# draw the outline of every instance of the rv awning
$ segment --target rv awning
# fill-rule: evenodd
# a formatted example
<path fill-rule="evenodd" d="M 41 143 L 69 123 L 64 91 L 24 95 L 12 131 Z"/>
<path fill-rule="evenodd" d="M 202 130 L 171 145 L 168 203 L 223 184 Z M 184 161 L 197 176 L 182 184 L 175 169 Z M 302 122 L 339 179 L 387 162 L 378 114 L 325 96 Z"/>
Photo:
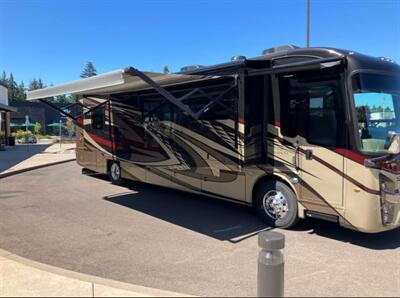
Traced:
<path fill-rule="evenodd" d="M 94 107 L 83 106 L 79 101 L 62 109 L 57 107 L 46 99 L 66 94 L 79 95 L 106 95 L 115 93 L 139 91 L 149 89 L 153 89 L 172 104 L 192 117 L 196 120 L 212 106 L 218 104 L 224 95 L 236 86 L 236 82 L 216 98 L 212 98 L 208 96 L 199 88 L 195 88 L 180 97 L 176 97 L 164 88 L 167 86 L 221 78 L 221 76 L 189 75 L 185 74 L 165 74 L 150 72 L 143 72 L 131 67 L 125 69 L 107 73 L 61 85 L 32 91 L 28 92 L 27 97 L 28 100 L 39 100 L 49 105 L 60 112 L 60 113 L 77 121 L 82 116 L 93 111 L 108 102 L 108 100 Z M 181 102 L 197 92 L 200 92 L 210 99 L 210 103 L 205 106 L 201 111 L 193 111 L 185 104 Z M 73 115 L 67 110 L 74 105 L 78 105 L 88 110 L 77 117 Z"/>
<path fill-rule="evenodd" d="M 187 75 L 183 74 L 166 74 L 150 72 L 141 72 L 131 67 L 119 70 L 68 83 L 60 85 L 32 91 L 29 91 L 27 95 L 27 100 L 37 100 L 54 97 L 67 94 L 80 95 L 96 95 L 118 93 L 128 91 L 133 92 L 153 88 L 155 87 L 149 84 L 156 83 L 159 87 L 164 87 L 172 84 L 187 83 L 213 78 L 219 78 L 215 76 Z M 145 79 L 151 79 L 149 81 Z"/>

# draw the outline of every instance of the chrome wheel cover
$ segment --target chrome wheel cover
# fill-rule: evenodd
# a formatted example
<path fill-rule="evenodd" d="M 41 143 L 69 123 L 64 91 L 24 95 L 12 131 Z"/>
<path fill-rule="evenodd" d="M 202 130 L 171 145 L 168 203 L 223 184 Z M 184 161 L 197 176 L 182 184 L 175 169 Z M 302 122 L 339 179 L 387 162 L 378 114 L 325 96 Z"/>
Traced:
<path fill-rule="evenodd" d="M 113 163 L 110 170 L 111 174 L 112 177 L 114 181 L 118 181 L 120 178 L 120 168 L 118 164 L 117 163 Z"/>
<path fill-rule="evenodd" d="M 288 202 L 286 198 L 282 192 L 280 191 L 275 190 L 271 190 L 266 193 L 263 198 L 263 207 L 265 212 L 272 218 L 276 220 L 279 219 L 283 219 L 287 214 L 289 210 Z"/>

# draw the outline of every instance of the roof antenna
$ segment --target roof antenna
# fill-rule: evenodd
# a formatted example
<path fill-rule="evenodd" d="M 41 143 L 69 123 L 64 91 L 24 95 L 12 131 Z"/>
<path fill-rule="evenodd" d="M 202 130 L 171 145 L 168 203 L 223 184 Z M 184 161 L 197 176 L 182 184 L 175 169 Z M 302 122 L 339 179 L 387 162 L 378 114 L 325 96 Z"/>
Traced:
<path fill-rule="evenodd" d="M 307 37 L 306 38 L 307 48 L 311 47 L 310 46 L 310 0 L 307 0 L 307 8 L 306 25 L 306 33 Z"/>

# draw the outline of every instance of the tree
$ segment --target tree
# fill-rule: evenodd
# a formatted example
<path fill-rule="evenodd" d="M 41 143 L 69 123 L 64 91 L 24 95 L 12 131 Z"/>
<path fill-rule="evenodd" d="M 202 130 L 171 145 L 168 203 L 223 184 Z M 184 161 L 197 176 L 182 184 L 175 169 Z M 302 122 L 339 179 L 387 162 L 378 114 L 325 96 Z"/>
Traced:
<path fill-rule="evenodd" d="M 170 72 L 170 71 L 167 65 L 166 64 L 163 68 L 163 73 L 165 74 L 169 74 Z"/>
<path fill-rule="evenodd" d="M 35 134 L 39 134 L 41 133 L 42 125 L 38 122 L 36 122 L 34 128 L 34 130 Z"/>
<path fill-rule="evenodd" d="M 6 85 L 8 84 L 7 76 L 5 71 L 3 71 L 1 76 L 0 78 L 0 82 Z"/>
<path fill-rule="evenodd" d="M 16 96 L 15 100 L 18 101 L 25 101 L 26 99 L 25 86 L 22 80 L 19 85 L 18 84 L 16 92 Z"/>
<path fill-rule="evenodd" d="M 88 61 L 90 62 L 87 62 L 86 66 L 82 72 L 80 76 L 82 78 L 86 78 L 94 76 L 98 75 L 97 74 L 97 72 L 92 62 Z"/>
<path fill-rule="evenodd" d="M 28 89 L 30 91 L 36 90 L 41 88 L 39 86 L 38 80 L 35 79 L 37 78 L 32 78 L 34 79 L 30 81 Z"/>
<path fill-rule="evenodd" d="M 39 89 L 42 89 L 47 87 L 39 77 L 39 79 L 33 78 L 33 80 L 31 80 L 29 85 L 28 90 L 31 91 Z"/>
<path fill-rule="evenodd" d="M 38 89 L 42 89 L 46 87 L 43 83 L 40 77 L 37 82 L 38 84 Z"/>
<path fill-rule="evenodd" d="M 11 101 L 16 101 L 17 85 L 15 81 L 12 73 L 10 73 L 7 86 L 8 90 L 8 94 L 9 98 Z"/>
<path fill-rule="evenodd" d="M 386 107 L 384 111 L 387 112 L 392 112 L 392 109 L 390 107 Z"/>

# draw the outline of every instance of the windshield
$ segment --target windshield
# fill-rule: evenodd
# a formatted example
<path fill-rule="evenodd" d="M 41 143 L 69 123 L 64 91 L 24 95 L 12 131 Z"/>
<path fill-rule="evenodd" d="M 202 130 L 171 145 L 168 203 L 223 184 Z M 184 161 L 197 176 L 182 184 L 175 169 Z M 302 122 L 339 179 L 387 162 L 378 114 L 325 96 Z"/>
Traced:
<path fill-rule="evenodd" d="M 365 73 L 360 73 L 353 77 L 354 102 L 356 109 L 358 135 L 362 150 L 368 153 L 387 153 L 388 143 L 388 134 L 392 133 L 400 133 L 400 77 L 394 76 Z"/>

